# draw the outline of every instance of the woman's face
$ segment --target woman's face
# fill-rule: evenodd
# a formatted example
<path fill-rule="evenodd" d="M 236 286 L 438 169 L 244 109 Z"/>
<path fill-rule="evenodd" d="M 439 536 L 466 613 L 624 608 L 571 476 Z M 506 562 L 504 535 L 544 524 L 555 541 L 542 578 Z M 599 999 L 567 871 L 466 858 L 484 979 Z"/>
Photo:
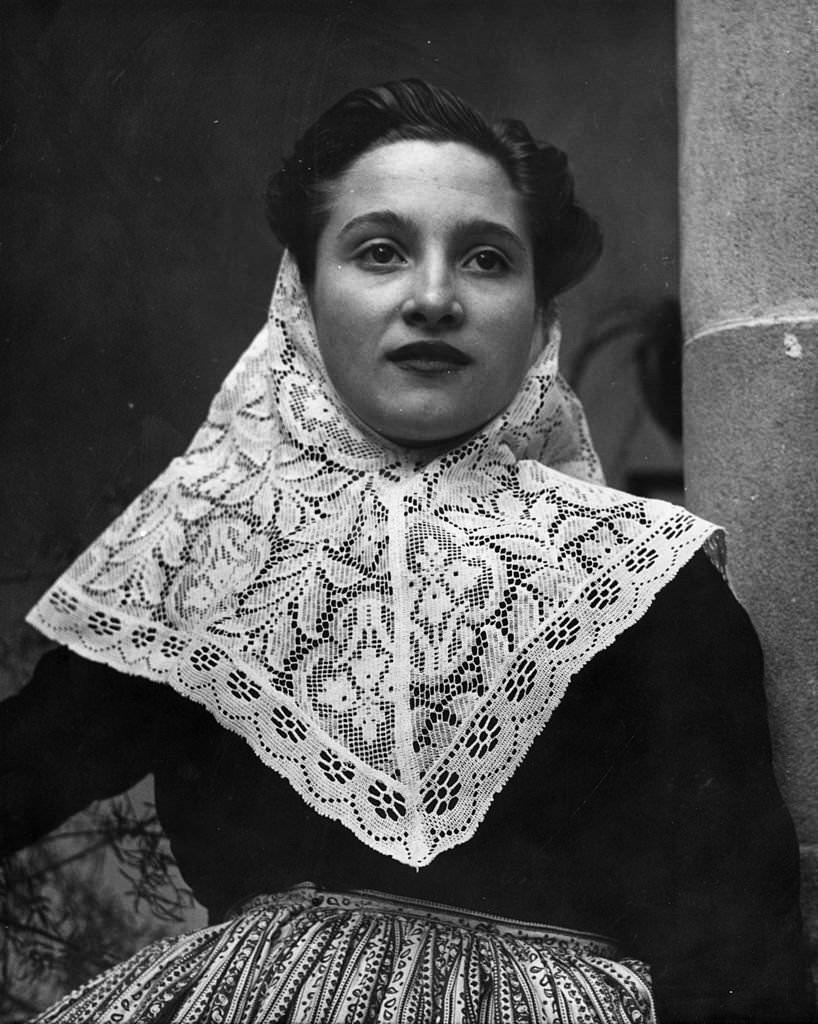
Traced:
<path fill-rule="evenodd" d="M 412 141 L 388 143 L 361 156 L 333 185 L 330 216 L 318 240 L 315 276 L 310 295 L 321 354 L 334 386 L 349 409 L 374 430 L 397 443 L 413 446 L 455 442 L 474 432 L 509 405 L 521 383 L 531 359 L 536 316 L 532 244 L 520 198 L 499 163 L 462 143 Z"/>

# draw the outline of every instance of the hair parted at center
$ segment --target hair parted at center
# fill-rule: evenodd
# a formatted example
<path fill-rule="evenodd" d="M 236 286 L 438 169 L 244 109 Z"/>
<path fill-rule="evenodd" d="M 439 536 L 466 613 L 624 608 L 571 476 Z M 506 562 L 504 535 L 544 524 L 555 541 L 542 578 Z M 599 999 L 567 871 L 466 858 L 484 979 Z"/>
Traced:
<path fill-rule="evenodd" d="M 267 217 L 275 236 L 294 256 L 305 285 L 313 283 L 318 238 L 329 217 L 331 186 L 361 155 L 381 145 L 404 140 L 463 143 L 497 161 L 524 202 L 534 247 L 534 275 L 538 299 L 543 304 L 580 281 L 598 260 L 603 242 L 598 225 L 575 201 L 573 179 L 565 153 L 550 144 L 537 142 L 522 121 L 506 119 L 490 124 L 483 116 L 450 91 L 415 78 L 353 90 L 322 114 L 296 143 L 293 152 L 269 181 L 266 196 Z"/>

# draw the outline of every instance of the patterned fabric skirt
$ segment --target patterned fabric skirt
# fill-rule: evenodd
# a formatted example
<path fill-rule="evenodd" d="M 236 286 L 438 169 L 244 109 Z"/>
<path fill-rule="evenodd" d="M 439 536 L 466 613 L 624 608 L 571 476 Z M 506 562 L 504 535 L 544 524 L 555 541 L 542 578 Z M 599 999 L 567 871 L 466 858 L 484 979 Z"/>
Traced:
<path fill-rule="evenodd" d="M 154 1024 L 161 1022 L 192 1024 L 355 1024 L 359 1022 L 400 1022 L 404 1024 L 569 1024 L 646 1024 L 655 1020 L 647 967 L 637 961 L 618 959 L 611 943 L 603 938 L 370 892 L 330 893 L 305 882 L 282 893 L 255 897 L 224 923 L 153 943 L 69 995 L 35 1019 L 38 1024 Z"/>

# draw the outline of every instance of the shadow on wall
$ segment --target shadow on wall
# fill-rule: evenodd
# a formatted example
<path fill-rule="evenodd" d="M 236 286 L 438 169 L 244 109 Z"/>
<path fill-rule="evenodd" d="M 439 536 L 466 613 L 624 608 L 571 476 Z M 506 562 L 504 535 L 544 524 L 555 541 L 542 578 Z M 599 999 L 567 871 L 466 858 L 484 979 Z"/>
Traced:
<path fill-rule="evenodd" d="M 566 377 L 591 409 L 596 405 L 586 388 L 596 363 L 606 357 L 615 359 L 620 370 L 615 377 L 619 387 L 629 382 L 638 399 L 630 403 L 620 401 L 622 417 L 612 445 L 600 451 L 609 480 L 623 481 L 624 490 L 643 496 L 684 504 L 684 484 L 681 463 L 682 424 L 682 361 L 683 335 L 679 299 L 671 296 L 652 304 L 627 303 L 615 306 L 590 326 L 588 335 L 575 351 L 573 361 L 565 367 Z M 664 447 L 665 458 L 657 461 L 654 453 Z"/>

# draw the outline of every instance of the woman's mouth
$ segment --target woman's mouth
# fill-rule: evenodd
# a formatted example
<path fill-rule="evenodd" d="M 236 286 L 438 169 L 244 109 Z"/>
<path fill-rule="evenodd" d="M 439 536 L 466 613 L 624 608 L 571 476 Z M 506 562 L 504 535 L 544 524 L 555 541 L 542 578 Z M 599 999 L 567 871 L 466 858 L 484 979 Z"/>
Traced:
<path fill-rule="evenodd" d="M 388 354 L 388 360 L 405 369 L 423 373 L 450 373 L 467 365 L 473 360 L 462 351 L 444 342 L 438 341 L 415 341 L 402 346 Z"/>

